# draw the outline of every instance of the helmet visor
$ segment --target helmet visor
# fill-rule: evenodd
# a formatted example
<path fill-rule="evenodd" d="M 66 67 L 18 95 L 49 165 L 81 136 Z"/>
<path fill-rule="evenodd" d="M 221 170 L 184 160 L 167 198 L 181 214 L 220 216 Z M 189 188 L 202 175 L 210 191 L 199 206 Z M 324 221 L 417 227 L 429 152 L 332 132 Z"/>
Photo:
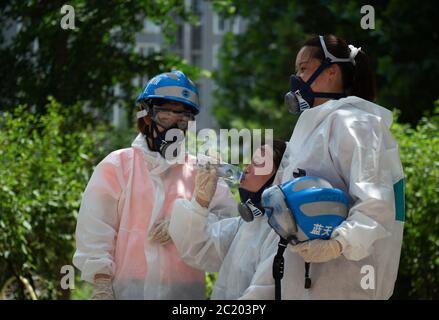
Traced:
<path fill-rule="evenodd" d="M 271 226 L 278 235 L 287 240 L 290 240 L 296 237 L 297 231 L 297 227 L 293 216 L 291 211 L 288 207 L 286 203 L 284 195 L 281 189 L 277 186 L 272 186 L 264 191 L 261 201 L 262 206 L 264 209 L 267 216 L 269 225 Z"/>

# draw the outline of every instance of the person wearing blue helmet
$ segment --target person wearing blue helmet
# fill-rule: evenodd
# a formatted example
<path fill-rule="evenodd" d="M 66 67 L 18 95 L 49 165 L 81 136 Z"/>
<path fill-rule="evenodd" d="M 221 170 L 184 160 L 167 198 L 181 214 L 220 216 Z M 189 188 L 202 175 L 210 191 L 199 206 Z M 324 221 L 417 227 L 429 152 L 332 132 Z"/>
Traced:
<path fill-rule="evenodd" d="M 389 129 L 392 122 L 392 112 L 372 102 L 375 95 L 373 73 L 364 51 L 333 35 L 315 36 L 307 41 L 296 56 L 296 73 L 290 77 L 290 90 L 284 98 L 289 112 L 300 114 L 275 180 L 276 185 L 285 183 L 293 179 L 295 173 L 301 170 L 307 175 L 325 178 L 333 186 L 345 192 L 349 198 L 349 211 L 346 220 L 334 229 L 330 239 L 316 239 L 290 246 L 285 255 L 284 287 L 282 293 L 282 299 L 388 299 L 392 295 L 398 271 L 404 224 L 404 175 L 397 144 Z M 303 262 L 312 263 L 309 272 L 313 282 L 311 287 L 305 288 L 303 280 Z"/>
<path fill-rule="evenodd" d="M 178 198 L 189 199 L 196 193 L 195 177 L 197 173 L 197 164 L 185 154 L 185 163 L 177 163 L 166 158 L 166 148 L 175 142 L 165 134 L 172 129 L 178 129 L 184 133 L 190 120 L 199 112 L 198 91 L 190 79 L 182 71 L 174 71 L 158 75 L 149 81 L 137 99 L 140 109 L 138 113 L 138 125 L 139 133 L 133 142 L 131 148 L 117 150 L 111 153 L 97 165 L 85 189 L 78 217 L 76 232 L 76 251 L 72 261 L 81 272 L 81 278 L 93 284 L 93 299 L 205 299 L 205 273 L 184 263 L 168 233 L 169 220 L 173 204 Z M 232 194 L 226 184 L 220 180 L 211 196 L 210 213 L 209 219 L 217 220 L 229 216 L 236 204 Z"/>
<path fill-rule="evenodd" d="M 138 125 L 139 129 L 145 136 L 150 150 L 159 152 L 163 157 L 167 156 L 166 151 L 169 146 L 175 142 L 174 136 L 167 137 L 168 131 L 172 129 L 179 129 L 184 132 L 188 126 L 188 122 L 194 120 L 194 116 L 199 113 L 200 109 L 199 104 L 198 89 L 190 79 L 181 71 L 175 71 L 158 75 L 149 81 L 140 95 L 136 99 L 140 109 L 138 113 Z M 174 155 L 169 153 L 168 158 Z"/>

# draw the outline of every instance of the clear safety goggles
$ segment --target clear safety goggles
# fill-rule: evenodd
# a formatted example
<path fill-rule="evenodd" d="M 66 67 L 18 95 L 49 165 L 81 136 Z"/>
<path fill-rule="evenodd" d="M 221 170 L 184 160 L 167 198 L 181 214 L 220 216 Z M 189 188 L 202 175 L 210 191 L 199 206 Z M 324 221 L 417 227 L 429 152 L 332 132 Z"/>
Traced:
<path fill-rule="evenodd" d="M 143 110 L 138 113 L 138 117 L 142 117 L 147 115 L 151 116 L 152 120 L 162 127 L 166 129 L 176 127 L 183 130 L 186 130 L 188 126 L 188 122 L 194 120 L 195 116 L 194 112 L 191 110 L 178 110 L 171 108 L 160 106 L 154 105 L 150 107 L 145 104 L 141 104 Z"/>

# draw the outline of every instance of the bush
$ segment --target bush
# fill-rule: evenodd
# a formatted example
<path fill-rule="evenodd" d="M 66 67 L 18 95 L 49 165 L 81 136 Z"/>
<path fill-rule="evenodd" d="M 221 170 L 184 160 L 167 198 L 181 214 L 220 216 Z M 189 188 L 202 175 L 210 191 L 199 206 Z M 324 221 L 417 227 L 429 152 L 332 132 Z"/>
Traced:
<path fill-rule="evenodd" d="M 392 131 L 400 147 L 401 160 L 404 168 L 406 187 L 405 197 L 406 201 L 406 218 L 399 272 L 394 298 L 405 299 L 409 298 L 424 299 L 439 299 L 439 293 L 439 166 L 439 137 L 438 133 L 439 125 L 439 100 L 436 109 L 432 115 L 423 117 L 415 128 L 396 123 L 392 126 Z"/>
<path fill-rule="evenodd" d="M 95 147 L 98 137 L 91 128 L 84 128 L 82 121 L 72 120 L 72 114 L 81 112 L 79 106 L 63 108 L 51 98 L 45 115 L 34 115 L 28 106 L 19 106 L 11 113 L 3 113 L 0 119 L 0 248 L 0 289 L 6 280 L 15 277 L 19 288 L 16 293 L 16 298 L 27 298 L 20 276 L 27 278 L 39 291 L 39 298 L 56 298 L 65 297 L 69 294 L 60 290 L 61 266 L 70 264 L 74 249 L 73 237 L 82 192 L 88 180 L 95 159 L 100 149 Z M 39 278 L 39 285 L 35 282 Z"/>

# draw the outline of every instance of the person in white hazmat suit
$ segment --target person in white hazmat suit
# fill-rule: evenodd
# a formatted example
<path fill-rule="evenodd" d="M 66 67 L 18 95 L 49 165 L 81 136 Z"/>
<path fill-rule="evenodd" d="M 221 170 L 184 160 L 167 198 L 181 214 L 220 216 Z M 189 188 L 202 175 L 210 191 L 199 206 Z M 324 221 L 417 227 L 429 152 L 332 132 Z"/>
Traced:
<path fill-rule="evenodd" d="M 178 128 L 183 136 L 189 123 L 199 111 L 198 90 L 191 80 L 180 70 L 157 75 L 149 81 L 137 99 L 141 110 L 138 114 L 138 124 L 139 134 L 132 143 L 132 147 L 114 151 L 97 165 L 83 195 L 76 228 L 76 251 L 73 258 L 73 263 L 81 272 L 81 279 L 92 283 L 94 288 L 92 298 L 97 300 L 122 299 L 205 299 L 205 273 L 183 262 L 167 232 L 172 206 L 177 198 L 190 199 L 194 191 L 197 166 L 194 160 L 187 154 L 184 163 L 178 163 L 167 157 L 167 150 L 171 149 L 174 143 L 165 133 Z M 210 205 L 210 220 L 216 220 L 230 216 L 236 203 L 227 185 L 221 180 Z"/>
<path fill-rule="evenodd" d="M 265 272 L 267 268 L 271 270 L 274 255 L 277 249 L 278 237 L 268 224 L 266 218 L 259 209 L 262 192 L 272 184 L 276 172 L 286 147 L 286 143 L 279 140 L 274 140 L 272 149 L 269 145 L 264 145 L 256 151 L 252 158 L 252 162 L 246 167 L 239 189 L 241 206 L 248 209 L 245 215 L 239 210 L 242 217 L 251 222 L 245 222 L 240 216 L 221 220 L 212 224 L 207 218 L 209 213 L 208 207 L 214 193 L 217 179 L 214 170 L 200 170 L 197 174 L 196 179 L 195 194 L 192 200 L 178 199 L 174 204 L 169 227 L 169 232 L 184 261 L 190 265 L 200 269 L 213 272 L 218 271 L 218 277 L 212 292 L 211 299 L 274 299 L 274 283 L 272 278 L 267 280 Z M 257 169 L 266 165 L 270 168 L 267 174 L 258 174 Z"/>
<path fill-rule="evenodd" d="M 389 130 L 392 120 L 392 112 L 370 101 L 374 99 L 374 84 L 366 53 L 333 35 L 313 37 L 306 42 L 296 57 L 296 74 L 291 76 L 291 91 L 286 94 L 285 101 L 289 110 L 294 113 L 301 113 L 296 125 L 274 182 L 278 184 L 293 179 L 293 173 L 301 170 L 308 175 L 323 177 L 335 187 L 347 193 L 350 199 L 350 208 L 347 219 L 334 229 L 330 240 L 312 240 L 296 245 L 289 245 L 285 253 L 285 271 L 282 283 L 282 299 L 388 299 L 392 295 L 397 275 L 402 242 L 404 218 L 404 177 L 397 143 Z M 311 262 L 309 275 L 313 283 L 309 289 L 304 288 L 304 262 Z M 315 226 L 315 232 L 322 232 L 319 226 Z M 271 270 L 265 270 L 268 279 Z"/>

